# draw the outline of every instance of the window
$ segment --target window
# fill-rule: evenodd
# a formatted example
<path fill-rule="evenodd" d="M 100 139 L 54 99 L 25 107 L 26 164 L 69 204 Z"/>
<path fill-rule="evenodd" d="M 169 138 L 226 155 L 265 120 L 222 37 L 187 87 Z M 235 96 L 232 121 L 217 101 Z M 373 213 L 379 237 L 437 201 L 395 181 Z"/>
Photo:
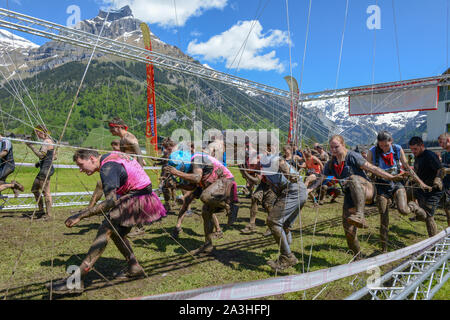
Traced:
<path fill-rule="evenodd" d="M 444 105 L 446 106 L 446 111 L 447 113 L 450 112 L 450 102 L 448 102 Z"/>

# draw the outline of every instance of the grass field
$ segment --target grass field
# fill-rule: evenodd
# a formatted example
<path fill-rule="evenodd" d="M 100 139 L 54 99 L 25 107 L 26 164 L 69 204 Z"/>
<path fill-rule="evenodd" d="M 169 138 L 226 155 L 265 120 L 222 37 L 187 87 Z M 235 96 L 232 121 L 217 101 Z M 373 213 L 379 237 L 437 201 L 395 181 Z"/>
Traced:
<path fill-rule="evenodd" d="M 160 222 L 147 227 L 146 234 L 132 240 L 135 253 L 149 278 L 130 281 L 119 281 L 112 279 L 113 273 L 125 267 L 126 263 L 112 242 L 94 267 L 97 272 L 91 272 L 87 279 L 85 292 L 80 295 L 59 297 L 53 295 L 52 299 L 120 299 L 164 293 L 251 280 L 271 278 L 277 276 L 292 275 L 337 266 L 351 261 L 341 223 L 342 198 L 335 204 L 326 204 L 317 209 L 309 202 L 302 211 L 302 233 L 297 219 L 294 234 L 293 251 L 301 263 L 276 275 L 265 262 L 278 256 L 278 247 L 272 237 L 264 237 L 266 213 L 260 210 L 257 221 L 258 233 L 246 236 L 239 232 L 248 223 L 250 201 L 242 196 L 238 222 L 227 230 L 225 213 L 219 214 L 219 219 L 225 232 L 222 239 L 215 240 L 216 250 L 212 256 L 194 258 L 186 252 L 201 245 L 203 241 L 203 227 L 200 211 L 201 204 L 198 200 L 194 206 L 195 214 L 185 220 L 178 244 L 169 235 L 176 223 L 176 214 L 170 214 Z M 44 284 L 51 280 L 65 277 L 67 268 L 71 265 L 79 265 L 95 236 L 99 225 L 104 220 L 100 217 L 93 217 L 70 229 L 64 227 L 64 220 L 71 215 L 70 209 L 54 209 L 55 219 L 47 222 L 38 220 L 32 222 L 21 213 L 0 211 L 0 251 L 2 255 L 0 262 L 0 298 L 13 299 L 51 299 Z M 306 291 L 271 297 L 267 299 L 312 299 L 318 294 L 317 299 L 342 299 L 359 289 L 369 275 L 361 274 Z M 412 223 L 392 209 L 390 221 L 390 252 L 428 238 L 424 223 Z M 52 189 L 56 192 L 93 190 L 99 175 L 88 177 L 74 170 L 62 169 L 57 171 L 52 179 Z M 358 231 L 363 253 L 368 256 L 379 255 L 379 218 L 374 207 L 368 207 L 370 229 Z M 37 169 L 21 167 L 14 173 L 29 191 Z M 440 208 L 435 218 L 440 230 L 447 228 L 445 216 Z M 450 296 L 450 286 L 448 282 L 434 298 L 448 300 Z M 382 268 L 383 274 L 396 265 L 389 265 Z M 153 182 L 157 182 L 156 173 L 149 173 Z M 238 173 L 238 185 L 243 183 Z"/>

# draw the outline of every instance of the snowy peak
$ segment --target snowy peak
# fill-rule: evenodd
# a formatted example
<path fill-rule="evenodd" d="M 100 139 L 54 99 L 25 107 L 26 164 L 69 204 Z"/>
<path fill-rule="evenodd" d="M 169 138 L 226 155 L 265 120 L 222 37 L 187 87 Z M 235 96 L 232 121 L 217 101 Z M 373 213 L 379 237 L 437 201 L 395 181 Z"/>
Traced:
<path fill-rule="evenodd" d="M 38 45 L 32 42 L 3 29 L 0 29 L 0 50 L 3 49 L 9 50 L 22 49 L 35 49 L 39 47 Z"/>
<path fill-rule="evenodd" d="M 313 112 L 329 130 L 332 134 L 343 134 L 350 145 L 363 144 L 371 143 L 376 137 L 378 131 L 385 130 L 390 131 L 394 136 L 406 127 L 416 129 L 422 126 L 426 121 L 426 114 L 422 112 L 413 112 L 389 113 L 378 115 L 354 116 L 349 116 L 348 97 L 343 97 L 309 102 L 305 103 L 305 108 Z M 405 141 L 396 141 L 402 143 Z"/>
<path fill-rule="evenodd" d="M 109 17 L 107 21 L 111 22 L 117 20 L 127 17 L 135 18 L 134 17 L 131 8 L 127 5 L 118 10 L 114 11 L 110 11 L 109 16 L 107 12 L 100 10 L 98 17 L 99 18 L 103 20 L 107 17 Z"/>

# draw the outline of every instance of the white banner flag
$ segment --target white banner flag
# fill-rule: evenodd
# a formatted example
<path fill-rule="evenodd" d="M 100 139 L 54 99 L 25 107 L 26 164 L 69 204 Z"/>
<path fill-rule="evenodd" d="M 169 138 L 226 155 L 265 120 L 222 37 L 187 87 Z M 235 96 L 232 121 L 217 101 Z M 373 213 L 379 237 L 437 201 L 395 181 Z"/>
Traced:
<path fill-rule="evenodd" d="M 439 97 L 439 88 L 436 80 L 432 80 L 432 82 L 428 81 L 421 83 L 412 83 L 405 85 L 394 86 L 383 88 L 376 88 L 374 92 L 370 89 L 363 89 L 353 90 L 349 92 L 349 116 L 360 116 L 364 115 L 419 111 L 432 110 L 437 110 Z M 435 83 L 436 86 L 421 88 L 411 88 L 411 85 L 424 84 L 429 85 Z M 380 89 L 384 91 L 377 93 Z M 391 90 L 388 93 L 384 90 Z"/>

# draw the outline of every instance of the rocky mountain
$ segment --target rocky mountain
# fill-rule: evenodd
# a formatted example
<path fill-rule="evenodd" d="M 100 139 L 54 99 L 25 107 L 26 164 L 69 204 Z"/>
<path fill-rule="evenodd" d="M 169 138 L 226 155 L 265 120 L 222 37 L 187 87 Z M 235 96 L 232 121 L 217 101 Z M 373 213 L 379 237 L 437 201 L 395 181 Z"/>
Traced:
<path fill-rule="evenodd" d="M 227 89 L 229 93 L 239 97 L 240 105 L 228 98 L 213 93 L 218 89 L 224 90 L 225 86 L 216 84 L 207 85 L 194 78 L 161 69 L 156 80 L 169 88 L 172 94 L 185 101 L 195 96 L 197 104 L 203 106 L 181 112 L 168 108 L 159 114 L 161 127 L 174 128 L 173 121 L 186 124 L 194 117 L 200 120 L 205 119 L 221 128 L 238 124 L 245 128 L 250 127 L 255 128 L 255 123 L 276 126 L 286 132 L 288 123 L 287 112 L 281 110 L 289 110 L 290 106 L 283 101 L 243 90 Z M 308 137 L 307 141 L 325 142 L 330 135 L 336 133 L 343 133 L 350 145 L 371 143 L 379 130 L 391 130 L 398 143 L 407 138 L 407 133 L 412 131 L 423 132 L 426 127 L 426 114 L 417 112 L 357 117 L 348 117 L 348 99 L 343 98 L 310 102 L 304 105 L 304 135 Z M 91 51 L 54 41 L 50 41 L 41 46 L 32 43 L 5 30 L 0 31 L 0 69 L 7 78 L 15 78 L 19 72 L 23 79 L 42 74 L 47 71 L 54 70 L 74 62 L 84 62 L 91 56 Z M 140 28 L 141 21 L 134 17 L 131 8 L 127 6 L 108 14 L 102 10 L 95 18 L 82 21 L 77 27 L 86 32 L 96 35 L 100 34 L 103 26 L 102 36 L 143 48 L 142 34 Z M 177 58 L 199 63 L 176 47 L 163 42 L 155 34 L 151 34 L 153 50 Z M 103 78 L 99 79 L 99 84 L 110 85 L 111 77 L 116 72 L 108 71 L 102 66 Z M 100 62 L 107 63 L 120 60 L 97 52 L 95 59 Z M 14 56 L 14 64 L 7 62 L 6 56 Z M 263 109 L 276 105 L 277 112 Z M 145 72 L 140 79 L 126 79 L 136 81 L 145 81 Z M 71 79 L 61 79 L 61 83 L 69 83 Z M 68 73 L 58 73 L 64 78 Z"/>
<path fill-rule="evenodd" d="M 391 132 L 398 143 L 405 143 L 413 131 L 420 136 L 426 129 L 426 112 L 389 113 L 382 115 L 356 116 L 349 116 L 348 98 L 338 98 L 336 99 L 329 99 L 309 102 L 305 104 L 305 107 L 314 113 L 333 134 L 343 134 L 350 145 L 369 144 L 373 143 L 378 131 L 385 130 Z"/>
<path fill-rule="evenodd" d="M 21 50 L 19 55 L 14 56 L 18 64 L 26 66 L 21 71 L 24 77 L 30 76 L 36 73 L 56 67 L 72 61 L 82 61 L 88 59 L 93 51 L 63 43 L 54 41 L 50 41 L 39 47 L 29 42 L 28 46 L 26 51 Z M 142 33 L 140 28 L 141 20 L 135 19 L 129 6 L 126 6 L 118 10 L 109 14 L 101 10 L 95 18 L 81 21 L 77 26 L 78 29 L 95 35 L 99 35 L 103 25 L 105 25 L 102 32 L 101 36 L 109 38 L 135 46 L 144 48 Z M 159 39 L 155 34 L 151 33 L 152 43 L 152 49 L 156 52 L 158 52 L 193 62 L 195 60 L 185 54 L 175 46 L 168 45 Z M 21 40 L 14 44 L 18 48 L 25 48 L 26 40 L 16 36 L 16 38 Z M 2 42 L 0 37 L 0 48 L 11 48 L 13 41 Z M 105 55 L 101 53 L 97 53 L 94 58 L 99 59 Z M 8 31 L 2 30 L 3 32 L 8 33 Z"/>

